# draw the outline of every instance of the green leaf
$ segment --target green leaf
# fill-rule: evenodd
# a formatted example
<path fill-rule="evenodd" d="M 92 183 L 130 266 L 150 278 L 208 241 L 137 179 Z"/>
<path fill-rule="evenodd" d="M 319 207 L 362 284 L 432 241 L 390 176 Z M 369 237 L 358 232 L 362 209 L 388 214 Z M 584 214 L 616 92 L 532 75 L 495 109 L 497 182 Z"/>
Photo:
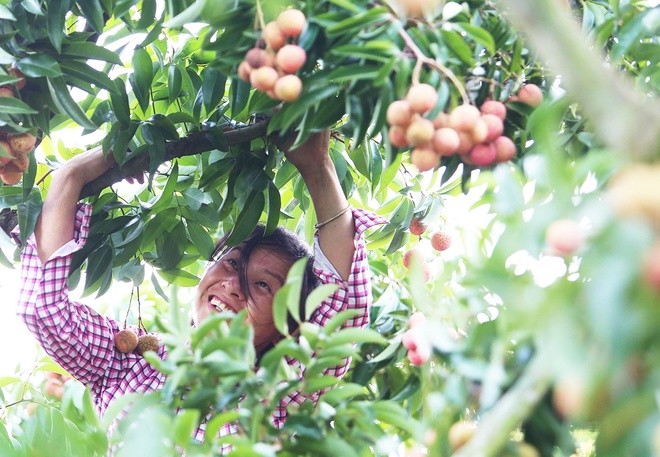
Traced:
<path fill-rule="evenodd" d="M 382 345 L 387 345 L 388 343 L 387 339 L 374 330 L 367 328 L 346 328 L 328 337 L 326 341 L 327 348 L 328 347 L 336 346 L 347 343 L 374 343 Z"/>
<path fill-rule="evenodd" d="M 616 61 L 620 60 L 630 49 L 637 42 L 646 35 L 656 35 L 660 26 L 660 9 L 656 8 L 649 8 L 637 15 L 631 20 L 627 22 L 622 26 L 612 47 L 611 58 Z M 657 62 L 657 58 L 654 60 Z"/>
<path fill-rule="evenodd" d="M 122 61 L 117 53 L 105 48 L 90 42 L 73 42 L 68 44 L 63 45 L 62 52 L 62 56 L 65 57 L 87 61 L 88 60 L 98 60 L 107 62 L 118 65 L 122 65 Z"/>
<path fill-rule="evenodd" d="M 112 273 L 112 269 L 113 249 L 107 244 L 103 244 L 102 246 L 94 251 L 89 255 L 86 273 L 85 292 L 86 295 L 99 288 L 107 275 Z"/>
<path fill-rule="evenodd" d="M 162 210 L 169 207 L 173 201 L 173 194 L 177 184 L 178 180 L 179 171 L 178 162 L 174 161 L 173 165 L 170 171 L 170 174 L 164 187 L 157 200 L 151 208 L 152 213 L 157 213 Z"/>
<path fill-rule="evenodd" d="M 113 111 L 118 120 L 123 126 L 128 127 L 131 123 L 131 112 L 128 97 L 126 90 L 124 81 L 120 78 L 114 79 L 116 90 L 110 93 L 110 99 Z"/>
<path fill-rule="evenodd" d="M 215 244 L 212 238 L 206 229 L 204 229 L 202 225 L 192 220 L 188 219 L 186 225 L 190 239 L 199 252 L 201 257 L 205 259 L 209 258 L 214 248 Z"/>
<path fill-rule="evenodd" d="M 287 275 L 286 284 L 291 285 L 287 292 L 287 297 L 286 306 L 291 316 L 299 323 L 301 319 L 299 309 L 303 278 L 306 266 L 309 258 L 306 257 L 298 259 L 291 267 Z"/>
<path fill-rule="evenodd" d="M 24 102 L 17 98 L 11 97 L 0 97 L 0 113 L 11 114 L 36 114 L 37 112 Z"/>
<path fill-rule="evenodd" d="M 441 30 L 441 38 L 443 43 L 464 63 L 470 66 L 474 66 L 475 64 L 470 46 L 465 42 L 463 37 L 458 32 L 447 30 Z"/>
<path fill-rule="evenodd" d="M 235 117 L 240 113 L 241 113 L 248 103 L 251 86 L 250 84 L 237 78 L 232 80 L 230 88 L 230 103 L 232 116 Z"/>
<path fill-rule="evenodd" d="M 186 271 L 178 269 L 166 270 L 168 271 L 163 270 L 159 271 L 159 274 L 167 283 L 179 285 L 185 287 L 191 287 L 196 286 L 199 282 L 199 278 L 196 276 Z M 164 294 L 160 294 L 158 295 L 164 296 Z"/>
<path fill-rule="evenodd" d="M 207 112 L 211 112 L 220 102 L 224 96 L 225 92 L 227 77 L 214 67 L 209 66 L 202 72 L 201 76 L 203 81 L 201 90 L 202 90 L 204 106 Z"/>
<path fill-rule="evenodd" d="M 61 66 L 62 72 L 67 75 L 73 76 L 96 86 L 101 89 L 104 89 L 110 92 L 114 92 L 116 88 L 114 81 L 110 79 L 106 73 L 95 69 L 83 62 L 69 61 L 62 61 Z"/>
<path fill-rule="evenodd" d="M 348 320 L 356 317 L 364 312 L 363 310 L 355 309 L 350 309 L 339 312 L 334 316 L 324 325 L 323 329 L 326 334 L 331 335 Z"/>
<path fill-rule="evenodd" d="M 181 92 L 182 84 L 182 77 L 180 69 L 175 65 L 169 65 L 168 70 L 168 100 L 171 105 Z"/>
<path fill-rule="evenodd" d="M 342 35 L 349 35 L 358 31 L 363 30 L 379 22 L 385 22 L 389 20 L 391 14 L 383 7 L 375 7 L 361 13 L 351 16 L 346 19 L 326 28 L 326 32 L 330 38 Z"/>
<path fill-rule="evenodd" d="M 46 54 L 35 54 L 20 59 L 16 61 L 17 68 L 23 72 L 28 77 L 36 78 L 41 77 L 57 77 L 62 75 L 62 71 L 58 62 L 52 57 Z"/>
<path fill-rule="evenodd" d="M 20 238 L 23 245 L 24 245 L 27 239 L 34 231 L 37 219 L 41 211 L 42 205 L 42 201 L 40 193 L 35 190 L 30 195 L 28 199 L 22 202 L 17 205 L 17 213 Z M 22 195 L 23 190 L 18 188 Z"/>
<path fill-rule="evenodd" d="M 140 12 L 140 18 L 136 25 L 136 29 L 141 30 L 145 30 L 154 23 L 156 16 L 157 9 L 156 0 L 143 0 L 141 5 Z"/>
<path fill-rule="evenodd" d="M 194 432 L 199 422 L 200 411 L 195 409 L 189 409 L 187 410 L 181 410 L 177 412 L 174 427 L 174 442 L 181 446 L 186 446 L 191 440 L 194 435 Z"/>
<path fill-rule="evenodd" d="M 308 321 L 316 308 L 327 298 L 331 296 L 334 292 L 340 288 L 340 286 L 336 284 L 323 284 L 312 291 L 308 296 L 305 303 L 305 320 Z"/>
<path fill-rule="evenodd" d="M 21 379 L 17 377 L 10 376 L 6 376 L 4 377 L 0 377 L 0 388 L 3 388 L 9 385 L 16 383 L 21 382 Z"/>
<path fill-rule="evenodd" d="M 206 5 L 207 0 L 200 0 L 194 2 L 189 6 L 174 17 L 165 22 L 164 26 L 167 28 L 171 28 L 175 29 L 183 26 L 188 24 L 192 22 L 197 22 L 201 15 L 202 11 Z"/>
<path fill-rule="evenodd" d="M 102 33 L 104 26 L 103 9 L 99 0 L 79 0 L 77 3 L 83 15 L 87 20 L 87 21 L 97 33 Z"/>
<path fill-rule="evenodd" d="M 281 205 L 281 198 L 279 188 L 270 180 L 268 184 L 267 194 L 268 198 L 268 209 L 267 207 L 268 214 L 265 229 L 265 234 L 268 235 L 272 233 L 279 224 Z"/>
<path fill-rule="evenodd" d="M 165 237 L 162 250 L 159 254 L 159 260 L 161 265 L 164 270 L 169 270 L 174 269 L 182 258 L 187 244 L 187 237 L 185 225 L 182 221 L 179 221 L 169 233 Z"/>
<path fill-rule="evenodd" d="M 1 4 L 0 5 L 0 19 L 7 20 L 11 20 L 15 21 L 16 19 L 9 9 L 5 6 Z"/>
<path fill-rule="evenodd" d="M 49 39 L 58 53 L 61 52 L 62 43 L 65 31 L 65 19 L 66 15 L 69 11 L 71 4 L 71 0 L 53 0 L 48 2 L 47 19 L 47 30 Z"/>
<path fill-rule="evenodd" d="M 253 192 L 249 195 L 243 208 L 237 218 L 234 226 L 230 234 L 227 239 L 227 246 L 235 246 L 245 239 L 255 228 L 263 211 L 265 204 L 265 199 L 262 191 Z"/>
<path fill-rule="evenodd" d="M 61 76 L 56 78 L 47 78 L 50 95 L 60 111 L 67 114 L 77 123 L 83 128 L 91 130 L 95 130 L 98 128 L 87 116 L 78 104 L 74 101 L 64 80 Z"/>
<path fill-rule="evenodd" d="M 480 27 L 473 25 L 469 23 L 462 22 L 456 24 L 457 27 L 465 32 L 467 36 L 484 46 L 490 55 L 492 55 L 496 52 L 495 46 L 495 42 L 491 34 L 486 30 Z"/>
<path fill-rule="evenodd" d="M 353 65 L 342 66 L 331 71 L 327 76 L 327 81 L 339 83 L 364 79 L 373 80 L 378 75 L 379 67 L 373 65 L 355 64 Z"/>
<path fill-rule="evenodd" d="M 135 49 L 132 59 L 133 74 L 129 78 L 137 100 L 142 110 L 146 111 L 149 105 L 151 84 L 153 79 L 153 63 L 147 50 L 141 46 Z"/>
<path fill-rule="evenodd" d="M 273 299 L 273 322 L 277 330 L 283 335 L 288 335 L 287 314 L 287 299 L 291 285 L 289 284 L 285 284 L 279 289 L 278 289 Z"/>

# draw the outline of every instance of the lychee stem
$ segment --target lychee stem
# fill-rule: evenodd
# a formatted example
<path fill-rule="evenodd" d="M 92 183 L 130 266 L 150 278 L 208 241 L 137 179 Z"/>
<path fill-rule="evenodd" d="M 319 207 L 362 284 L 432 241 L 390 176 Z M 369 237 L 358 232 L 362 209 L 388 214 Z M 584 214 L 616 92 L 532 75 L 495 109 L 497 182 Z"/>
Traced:
<path fill-rule="evenodd" d="M 425 64 L 437 70 L 453 83 L 459 92 L 462 98 L 464 104 L 469 104 L 470 100 L 464 86 L 452 71 L 437 60 L 427 57 L 420 49 L 411 37 L 401 25 L 400 23 L 392 18 L 391 21 L 397 25 L 399 34 L 403 39 L 406 44 L 406 46 L 412 50 L 417 60 L 412 76 L 412 80 L 413 84 L 419 84 L 419 74 L 421 71 L 421 66 Z"/>
<path fill-rule="evenodd" d="M 261 30 L 265 30 L 265 22 L 262 7 L 261 9 L 261 4 L 260 0 L 256 0 L 256 17 L 259 23 Z"/>
<path fill-rule="evenodd" d="M 127 325 L 127 322 L 130 311 L 131 306 L 133 298 L 133 294 L 135 289 L 134 287 L 132 290 L 131 288 L 131 294 L 129 300 L 128 306 L 123 324 L 123 329 L 126 329 Z"/>

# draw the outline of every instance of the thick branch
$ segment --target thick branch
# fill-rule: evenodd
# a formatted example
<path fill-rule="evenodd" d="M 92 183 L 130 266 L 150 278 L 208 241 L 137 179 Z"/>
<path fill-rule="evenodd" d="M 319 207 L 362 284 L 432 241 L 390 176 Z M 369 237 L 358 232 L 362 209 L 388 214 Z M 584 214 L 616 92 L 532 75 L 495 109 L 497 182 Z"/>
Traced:
<path fill-rule="evenodd" d="M 95 195 L 105 188 L 129 176 L 136 175 L 149 169 L 149 158 L 146 154 L 127 162 L 122 168 L 114 167 L 95 180 L 84 186 L 81 193 L 81 198 Z M 215 149 L 210 137 L 209 131 L 202 131 L 193 133 L 174 141 L 167 143 L 164 161 L 168 161 L 178 157 L 191 156 Z M 247 126 L 224 132 L 229 146 L 247 142 L 266 135 L 268 123 L 268 118 Z"/>
<path fill-rule="evenodd" d="M 602 59 L 596 46 L 583 35 L 576 24 L 555 0 L 497 0 L 503 11 L 526 36 L 538 54 L 545 58 L 562 78 L 562 83 L 586 113 L 596 134 L 614 151 L 628 155 L 634 160 L 652 160 L 660 155 L 660 105 L 657 100 L 646 96 L 635 89 L 631 81 L 619 74 Z"/>
<path fill-rule="evenodd" d="M 489 457 L 498 455 L 503 447 L 510 439 L 510 435 L 533 410 L 546 393 L 550 386 L 552 378 L 547 359 L 537 354 L 529 364 L 524 372 L 512 388 L 505 393 L 492 409 L 485 414 L 472 438 L 456 452 L 451 457 L 472 457 L 476 456 Z"/>
<path fill-rule="evenodd" d="M 128 161 L 122 168 L 114 167 L 95 180 L 89 183 L 82 189 L 81 198 L 98 194 L 101 190 L 114 184 L 129 176 L 137 175 L 149 169 L 149 158 L 147 154 Z M 179 139 L 167 143 L 164 161 L 168 161 L 178 157 L 191 156 L 216 149 L 211 140 L 211 131 L 206 131 L 192 133 Z M 249 142 L 266 135 L 269 118 L 264 118 L 253 124 L 224 132 L 228 146 Z M 6 233 L 10 233 L 17 224 L 16 210 L 4 209 L 0 214 L 0 228 Z"/>

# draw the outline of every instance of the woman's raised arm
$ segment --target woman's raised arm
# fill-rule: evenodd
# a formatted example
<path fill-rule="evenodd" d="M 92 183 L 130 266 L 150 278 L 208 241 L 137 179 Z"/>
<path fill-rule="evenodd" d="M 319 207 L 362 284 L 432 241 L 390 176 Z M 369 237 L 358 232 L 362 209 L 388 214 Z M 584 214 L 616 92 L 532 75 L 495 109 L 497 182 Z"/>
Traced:
<path fill-rule="evenodd" d="M 332 264 L 343 279 L 347 280 L 351 272 L 351 266 L 355 249 L 354 243 L 355 225 L 347 200 L 342 191 L 333 162 L 329 156 L 329 129 L 321 132 L 312 134 L 308 140 L 297 148 L 286 152 L 287 159 L 298 169 L 306 184 L 313 202 L 317 218 L 318 233 L 320 246 L 326 257 Z"/>
<path fill-rule="evenodd" d="M 105 158 L 100 147 L 72 158 L 53 173 L 51 184 L 35 228 L 35 236 L 38 255 L 42 263 L 46 262 L 58 249 L 73 238 L 76 207 L 83 186 L 99 176 L 116 164 L 112 156 Z"/>

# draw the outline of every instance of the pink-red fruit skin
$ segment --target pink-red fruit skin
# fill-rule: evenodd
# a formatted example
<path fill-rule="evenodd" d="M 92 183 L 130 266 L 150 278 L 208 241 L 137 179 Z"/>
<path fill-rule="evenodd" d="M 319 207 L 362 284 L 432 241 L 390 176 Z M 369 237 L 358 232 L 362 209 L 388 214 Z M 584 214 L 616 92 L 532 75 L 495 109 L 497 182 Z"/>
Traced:
<path fill-rule="evenodd" d="M 444 251 L 448 249 L 451 245 L 452 239 L 450 234 L 444 231 L 435 231 L 431 236 L 431 244 L 434 249 L 438 251 Z"/>
<path fill-rule="evenodd" d="M 496 152 L 496 160 L 498 163 L 510 161 L 515 157 L 516 153 L 516 148 L 514 142 L 509 138 L 504 136 L 500 136 L 493 142 Z"/>
<path fill-rule="evenodd" d="M 413 113 L 410 104 L 407 100 L 396 100 L 389 105 L 386 113 L 386 117 L 387 121 L 390 126 L 408 126 L 412 119 Z"/>
<path fill-rule="evenodd" d="M 286 38 L 278 26 L 275 21 L 270 21 L 272 22 L 267 23 L 262 31 L 262 37 L 266 43 L 272 50 L 276 51 L 286 44 Z"/>
<path fill-rule="evenodd" d="M 517 95 L 519 101 L 528 105 L 535 107 L 539 105 L 543 102 L 543 94 L 541 90 L 537 85 L 533 84 L 525 84 L 520 90 Z"/>
<path fill-rule="evenodd" d="M 438 97 L 436 89 L 432 86 L 428 84 L 423 83 L 411 86 L 406 96 L 406 100 L 410 103 L 411 109 L 416 113 L 423 114 L 432 109 L 437 102 Z"/>
<path fill-rule="evenodd" d="M 277 53 L 275 59 L 276 64 L 284 73 L 291 74 L 295 73 L 302 68 L 306 60 L 306 52 L 302 47 L 295 45 L 284 45 Z"/>
<path fill-rule="evenodd" d="M 582 248 L 585 242 L 585 237 L 582 229 L 576 221 L 569 219 L 560 219 L 551 223 L 546 230 L 546 241 L 549 247 L 556 253 L 560 255 L 570 255 Z"/>
<path fill-rule="evenodd" d="M 647 254 L 643 266 L 643 275 L 646 283 L 659 293 L 660 293 L 660 241 L 657 241 Z"/>
<path fill-rule="evenodd" d="M 133 352 L 136 348 L 138 344 L 138 338 L 137 334 L 133 331 L 129 329 L 124 329 L 115 334 L 114 340 L 115 346 L 118 351 L 122 353 L 129 353 Z"/>
<path fill-rule="evenodd" d="M 409 227 L 410 233 L 417 236 L 421 235 L 425 232 L 427 227 L 426 226 L 419 218 L 413 217 L 410 222 Z"/>
<path fill-rule="evenodd" d="M 429 171 L 435 168 L 439 163 L 440 156 L 432 149 L 429 147 L 416 147 L 411 153 L 411 162 L 415 165 L 417 169 L 421 172 Z"/>
<path fill-rule="evenodd" d="M 483 143 L 475 145 L 470 151 L 469 154 L 470 159 L 476 166 L 483 167 L 489 166 L 496 162 L 497 154 L 495 147 L 492 143 Z"/>
<path fill-rule="evenodd" d="M 302 90 L 302 82 L 298 76 L 294 75 L 285 75 L 277 80 L 274 87 L 274 95 L 279 99 L 286 102 L 292 102 L 298 99 Z"/>
<path fill-rule="evenodd" d="M 497 116 L 502 122 L 506 117 L 506 106 L 502 103 L 498 101 L 492 100 L 487 100 L 481 105 L 480 110 L 482 114 L 489 114 Z"/>
<path fill-rule="evenodd" d="M 276 23 L 284 37 L 292 37 L 294 38 L 299 36 L 303 30 L 306 24 L 306 17 L 300 10 L 294 9 L 288 9 L 279 14 L 276 20 Z"/>

